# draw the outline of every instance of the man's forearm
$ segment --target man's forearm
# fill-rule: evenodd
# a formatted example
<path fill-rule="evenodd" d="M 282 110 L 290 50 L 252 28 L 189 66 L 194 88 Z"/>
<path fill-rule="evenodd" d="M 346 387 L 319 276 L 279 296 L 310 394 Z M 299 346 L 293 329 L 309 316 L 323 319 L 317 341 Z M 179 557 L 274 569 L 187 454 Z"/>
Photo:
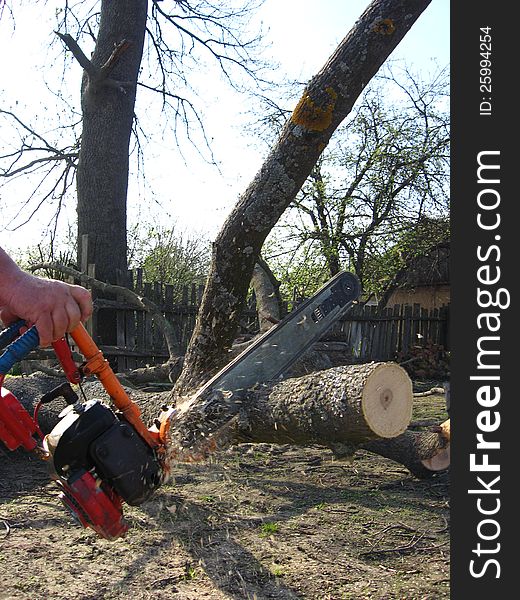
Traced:
<path fill-rule="evenodd" d="M 16 280 L 23 273 L 19 267 L 0 246 L 0 305 L 8 304 L 11 300 L 12 296 L 11 290 Z"/>

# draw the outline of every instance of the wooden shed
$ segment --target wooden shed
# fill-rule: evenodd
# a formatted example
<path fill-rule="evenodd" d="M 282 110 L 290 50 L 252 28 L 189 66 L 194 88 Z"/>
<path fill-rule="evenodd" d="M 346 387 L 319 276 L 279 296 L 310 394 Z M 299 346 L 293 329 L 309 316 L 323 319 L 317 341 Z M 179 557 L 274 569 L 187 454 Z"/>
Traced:
<path fill-rule="evenodd" d="M 413 267 L 408 270 L 400 286 L 390 297 L 387 306 L 392 306 L 396 304 L 419 304 L 426 309 L 440 308 L 450 303 L 450 244 L 448 242 L 434 248 L 431 252 L 415 261 Z"/>

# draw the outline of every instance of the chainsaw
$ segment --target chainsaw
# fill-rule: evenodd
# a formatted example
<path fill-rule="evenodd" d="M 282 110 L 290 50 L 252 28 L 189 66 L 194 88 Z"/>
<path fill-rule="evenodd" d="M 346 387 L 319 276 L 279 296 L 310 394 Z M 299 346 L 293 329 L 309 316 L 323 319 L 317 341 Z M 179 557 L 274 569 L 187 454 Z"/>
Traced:
<path fill-rule="evenodd" d="M 85 360 L 81 365 L 75 363 L 67 337 L 57 340 L 52 346 L 67 379 L 38 400 L 32 416 L 9 390 L 3 387 L 5 376 L 16 363 L 24 358 L 40 344 L 38 334 L 34 325 L 20 335 L 20 330 L 25 328 L 25 322 L 18 320 L 0 333 L 0 389 L 0 440 L 11 451 L 21 448 L 34 453 L 51 464 L 52 476 L 60 490 L 59 499 L 83 527 L 88 527 L 107 540 L 117 539 L 126 533 L 128 525 L 123 516 L 123 505 L 138 506 L 145 502 L 168 477 L 170 470 L 168 458 L 168 432 L 175 420 L 175 407 L 165 407 L 150 428 L 140 418 L 140 408 L 128 395 L 105 358 L 82 324 L 71 331 L 70 336 Z M 234 401 L 257 383 L 276 380 L 353 305 L 361 292 L 359 281 L 354 274 L 343 272 L 335 276 L 313 296 L 301 304 L 284 319 L 261 336 L 242 353 L 201 387 L 192 400 L 209 391 L 233 391 Z M 59 422 L 44 436 L 37 422 L 41 406 L 57 399 L 63 398 L 68 406 L 59 415 Z M 112 401 L 110 406 L 100 400 L 86 400 L 80 387 L 83 377 L 96 375 Z"/>

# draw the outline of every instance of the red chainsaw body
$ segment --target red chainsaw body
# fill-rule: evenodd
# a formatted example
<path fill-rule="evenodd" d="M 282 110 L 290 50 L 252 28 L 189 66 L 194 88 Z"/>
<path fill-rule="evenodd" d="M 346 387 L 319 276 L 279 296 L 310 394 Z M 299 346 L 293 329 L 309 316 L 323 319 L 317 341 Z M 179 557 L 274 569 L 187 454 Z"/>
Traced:
<path fill-rule="evenodd" d="M 39 339 L 34 327 L 19 336 L 19 322 L 0 333 L 0 348 L 6 348 L 0 356 L 0 440 L 11 452 L 21 447 L 28 451 L 34 451 L 39 457 L 48 461 L 54 473 L 53 477 L 61 490 L 59 498 L 81 525 L 92 529 L 103 538 L 113 540 L 125 534 L 128 528 L 123 516 L 123 504 L 138 505 L 146 500 L 163 481 L 165 442 L 167 423 L 161 421 L 161 430 L 156 426 L 148 429 L 140 417 L 140 410 L 127 394 L 99 349 L 81 324 L 70 333 L 86 362 L 76 366 L 68 341 L 64 338 L 53 343 L 53 348 L 66 376 L 67 382 L 44 394 L 35 405 L 34 415 L 30 415 L 13 393 L 2 387 L 5 376 L 12 366 L 37 346 Z M 70 384 L 80 384 L 84 376 L 94 374 L 98 377 L 110 398 L 112 408 L 98 400 L 81 400 Z M 38 425 L 38 412 L 41 406 L 62 397 L 69 405 L 60 415 L 60 422 L 44 437 Z"/>
<path fill-rule="evenodd" d="M 34 436 L 38 431 L 38 426 L 31 416 L 12 393 L 3 387 L 0 390 L 0 439 L 6 446 L 9 450 L 13 451 L 17 449 L 21 446 L 28 451 L 33 451 L 38 444 Z"/>
<path fill-rule="evenodd" d="M 122 503 L 121 499 L 114 491 L 97 479 L 89 472 L 85 472 L 73 481 L 57 480 L 58 485 L 62 490 L 59 497 L 63 503 L 81 523 L 84 528 L 89 527 L 105 539 L 114 540 L 126 533 L 128 526 L 123 520 Z"/>

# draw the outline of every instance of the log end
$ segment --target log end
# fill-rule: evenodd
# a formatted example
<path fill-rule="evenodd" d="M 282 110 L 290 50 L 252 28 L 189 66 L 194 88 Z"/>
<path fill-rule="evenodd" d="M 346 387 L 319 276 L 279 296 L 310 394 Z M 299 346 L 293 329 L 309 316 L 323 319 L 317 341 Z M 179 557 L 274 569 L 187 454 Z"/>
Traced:
<path fill-rule="evenodd" d="M 431 430 L 438 434 L 439 442 L 439 450 L 431 457 L 422 461 L 423 466 L 433 472 L 442 471 L 448 469 L 450 465 L 450 441 L 451 437 L 450 424 L 450 418 Z"/>
<path fill-rule="evenodd" d="M 372 371 L 367 379 L 363 390 L 362 401 L 362 408 L 364 417 L 371 430 L 378 436 L 382 438 L 393 438 L 403 433 L 407 428 L 411 420 L 413 399 L 412 383 L 406 371 L 396 363 L 379 363 Z"/>
<path fill-rule="evenodd" d="M 424 467 L 430 471 L 435 472 L 443 471 L 449 468 L 450 464 L 450 443 L 444 448 L 440 449 L 435 455 L 430 458 L 421 461 Z"/>

